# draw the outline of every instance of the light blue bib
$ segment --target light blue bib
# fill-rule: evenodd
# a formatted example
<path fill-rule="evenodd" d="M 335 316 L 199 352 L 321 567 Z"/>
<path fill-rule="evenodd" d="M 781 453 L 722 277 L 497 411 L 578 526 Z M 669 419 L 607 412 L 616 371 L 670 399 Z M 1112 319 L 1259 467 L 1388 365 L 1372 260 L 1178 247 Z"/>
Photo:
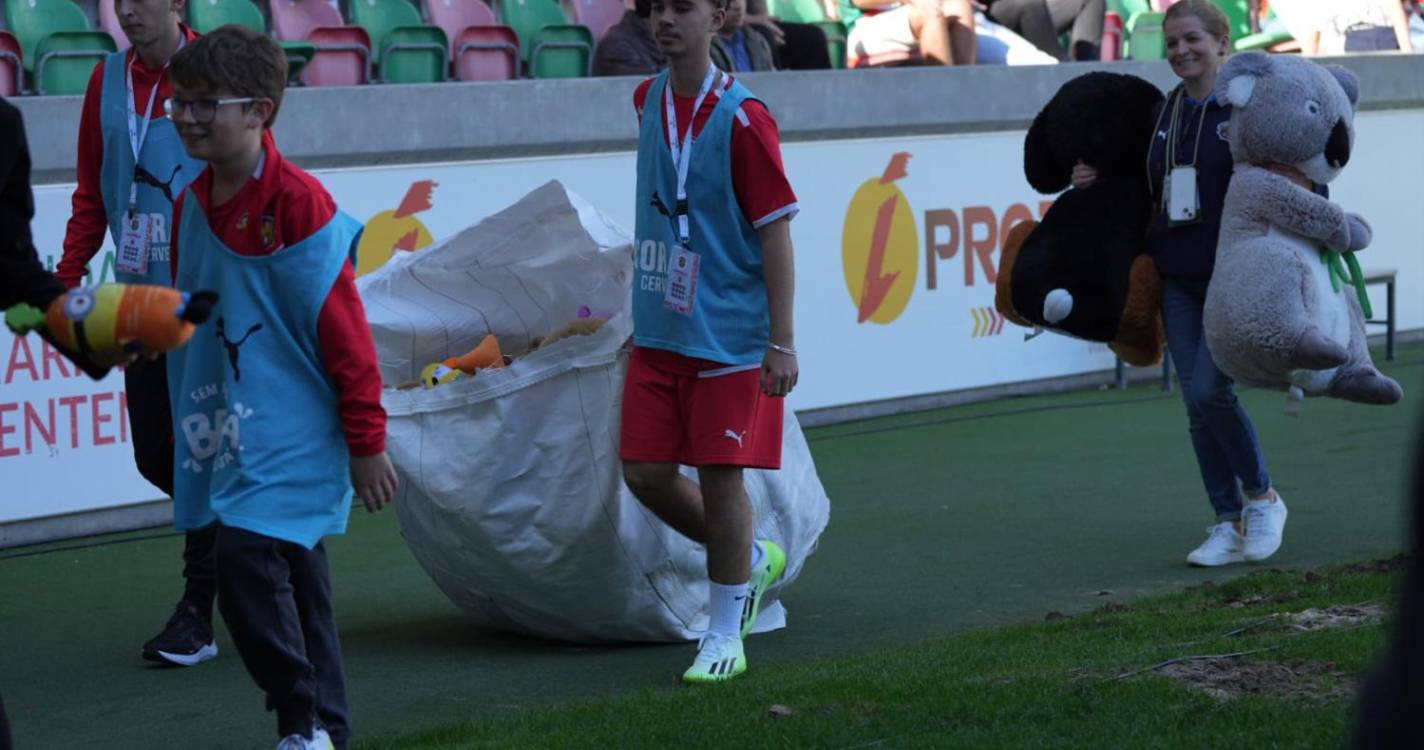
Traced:
<path fill-rule="evenodd" d="M 688 356 L 733 365 L 760 364 L 769 339 L 769 318 L 760 239 L 740 208 L 733 185 L 731 169 L 731 140 L 735 114 L 742 103 L 753 96 L 739 81 L 722 93 L 708 121 L 693 145 L 686 185 L 690 223 L 689 249 L 701 256 L 700 276 L 690 314 L 686 315 L 664 306 L 669 256 L 678 239 L 674 222 L 665 212 L 674 212 L 677 201 L 677 171 L 665 140 L 664 94 L 668 73 L 664 70 L 650 86 L 644 108 L 638 152 L 635 275 L 633 290 L 634 342 L 639 346 L 668 350 Z"/>
<path fill-rule="evenodd" d="M 131 189 L 137 176 L 137 213 L 148 214 L 152 232 L 147 273 L 140 275 L 116 268 L 115 278 L 121 282 L 172 286 L 169 254 L 173 203 L 185 188 L 204 168 L 205 162 L 189 158 L 172 122 L 166 117 L 152 118 L 142 144 L 137 170 L 128 128 L 127 103 L 132 98 L 126 84 L 127 66 L 126 53 L 120 52 L 107 56 L 103 74 L 100 105 L 100 122 L 103 144 L 100 184 L 111 236 L 115 246 L 119 245 L 124 221 L 128 214 Z M 162 113 L 162 101 L 155 99 L 154 108 Z M 136 109 L 136 116 L 141 119 L 144 114 Z"/>
<path fill-rule="evenodd" d="M 175 286 L 185 290 L 212 289 L 221 296 L 211 318 L 185 346 L 168 354 L 168 368 L 175 426 L 175 525 L 180 529 L 193 529 L 217 522 L 312 548 L 324 535 L 344 533 L 352 495 L 348 451 L 338 412 L 339 395 L 326 370 L 318 338 L 318 318 L 360 225 L 341 211 L 317 234 L 268 256 L 252 257 L 235 254 L 213 234 L 198 199 L 189 191 L 179 229 L 182 249 Z"/>

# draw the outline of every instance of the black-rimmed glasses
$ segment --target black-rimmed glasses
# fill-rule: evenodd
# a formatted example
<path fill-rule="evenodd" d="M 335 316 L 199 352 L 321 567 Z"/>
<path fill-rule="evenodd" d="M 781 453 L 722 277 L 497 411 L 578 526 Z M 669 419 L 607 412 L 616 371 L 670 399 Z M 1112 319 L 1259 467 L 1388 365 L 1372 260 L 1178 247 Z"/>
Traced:
<path fill-rule="evenodd" d="M 213 121 L 220 106 L 236 104 L 250 104 L 258 99 L 254 97 L 245 97 L 220 99 L 204 98 L 189 100 L 171 97 L 164 101 L 164 111 L 171 120 L 176 119 L 176 115 L 180 112 L 186 110 L 197 124 L 207 124 Z"/>

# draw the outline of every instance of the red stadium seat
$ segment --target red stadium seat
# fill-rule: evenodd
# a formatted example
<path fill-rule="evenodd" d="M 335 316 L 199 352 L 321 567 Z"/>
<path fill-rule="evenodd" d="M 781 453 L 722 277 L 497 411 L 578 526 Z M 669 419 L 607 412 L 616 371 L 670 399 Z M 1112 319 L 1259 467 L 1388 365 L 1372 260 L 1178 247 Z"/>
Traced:
<path fill-rule="evenodd" d="M 467 81 L 512 80 L 518 77 L 520 64 L 519 53 L 519 40 L 513 29 L 505 26 L 472 26 L 463 30 L 452 45 L 456 79 Z"/>
<path fill-rule="evenodd" d="M 269 5 L 273 30 L 280 41 L 307 41 L 314 45 L 316 53 L 301 73 L 301 82 L 313 86 L 356 85 L 370 81 L 371 60 L 371 42 L 366 30 L 345 24 L 337 8 L 325 0 L 271 0 Z"/>
<path fill-rule="evenodd" d="M 8 31 L 0 31 L 0 96 L 11 97 L 18 95 L 23 90 L 23 66 L 21 45 L 16 37 Z"/>
<path fill-rule="evenodd" d="M 601 39 L 607 30 L 620 21 L 625 11 L 625 6 L 621 0 L 562 0 L 574 23 L 588 27 L 594 36 L 595 42 Z"/>

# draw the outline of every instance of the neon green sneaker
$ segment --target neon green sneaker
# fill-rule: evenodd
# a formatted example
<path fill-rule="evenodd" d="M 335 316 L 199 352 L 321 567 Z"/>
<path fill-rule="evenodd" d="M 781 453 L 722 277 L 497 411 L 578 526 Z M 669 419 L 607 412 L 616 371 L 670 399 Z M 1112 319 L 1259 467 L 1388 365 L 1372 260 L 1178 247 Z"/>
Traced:
<path fill-rule="evenodd" d="M 747 667 L 742 639 L 708 633 L 699 641 L 699 652 L 693 664 L 683 675 L 683 681 L 692 684 L 700 684 L 726 681 L 744 673 Z"/>
<path fill-rule="evenodd" d="M 756 622 L 765 593 L 781 578 L 786 566 L 786 555 L 780 547 L 770 540 L 762 540 L 757 543 L 763 551 L 762 560 L 751 572 L 747 595 L 743 605 L 740 632 L 742 638 L 748 637 Z"/>

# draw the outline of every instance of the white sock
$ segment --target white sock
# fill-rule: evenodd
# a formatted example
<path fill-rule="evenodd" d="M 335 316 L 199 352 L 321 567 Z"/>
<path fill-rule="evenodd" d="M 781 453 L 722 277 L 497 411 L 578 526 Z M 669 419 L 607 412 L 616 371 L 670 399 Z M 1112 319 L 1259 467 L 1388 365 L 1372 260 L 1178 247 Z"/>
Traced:
<path fill-rule="evenodd" d="M 725 585 L 709 581 L 710 593 L 710 614 L 709 633 L 729 637 L 740 638 L 740 620 L 744 602 L 748 592 L 748 583 Z"/>
<path fill-rule="evenodd" d="M 750 569 L 756 570 L 761 563 L 764 557 L 764 552 L 761 544 L 754 541 L 752 548 Z"/>

